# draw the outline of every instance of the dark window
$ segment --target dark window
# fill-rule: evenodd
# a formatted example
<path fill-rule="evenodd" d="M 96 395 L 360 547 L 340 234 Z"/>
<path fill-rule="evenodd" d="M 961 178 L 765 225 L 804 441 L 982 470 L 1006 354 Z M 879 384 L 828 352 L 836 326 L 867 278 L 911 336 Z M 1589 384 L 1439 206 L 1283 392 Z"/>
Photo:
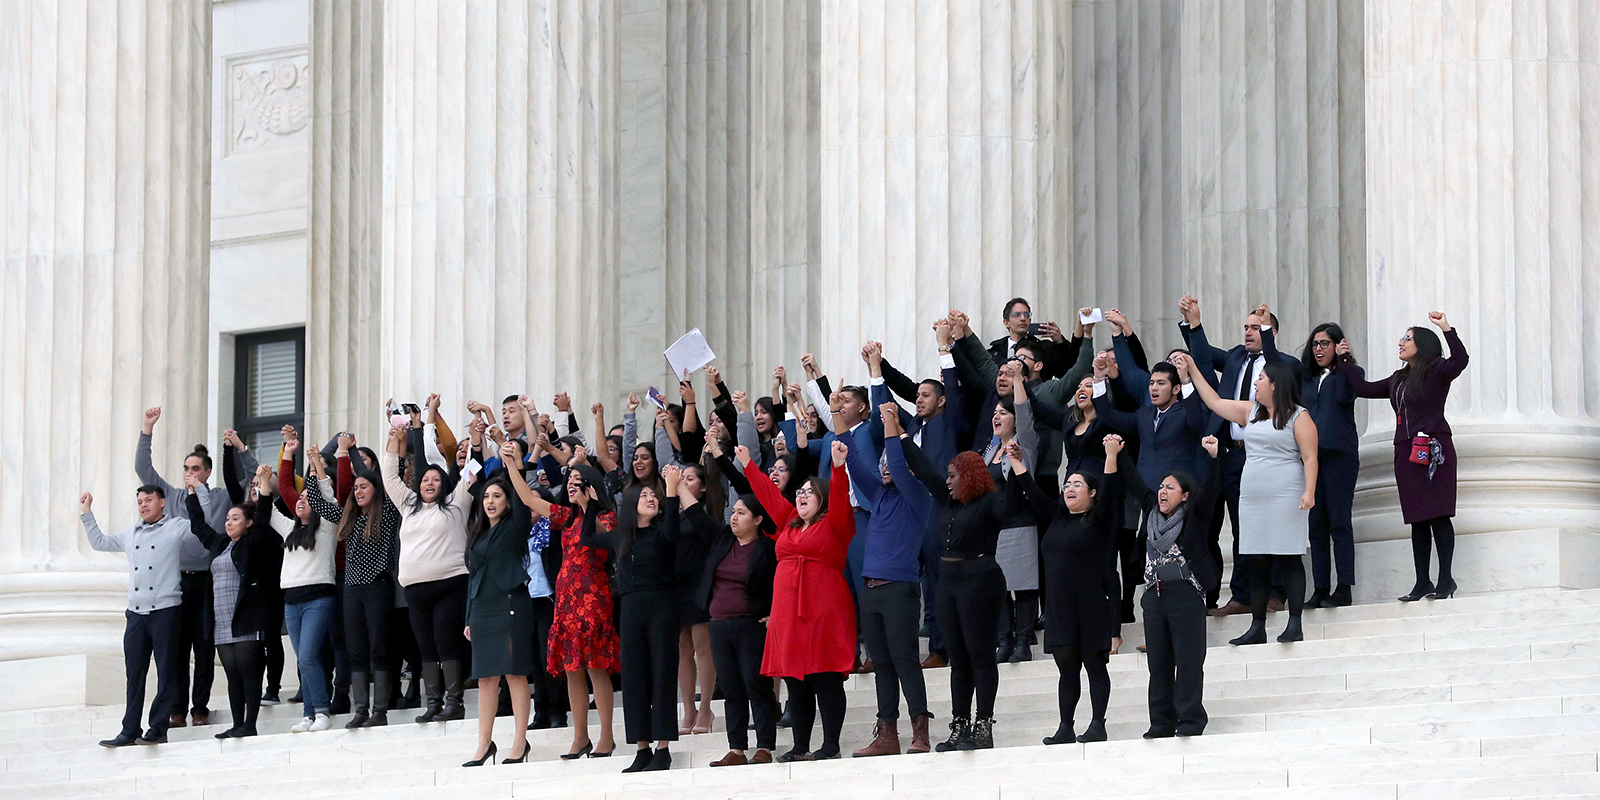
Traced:
<path fill-rule="evenodd" d="M 272 463 L 282 442 L 280 430 L 284 424 L 304 431 L 304 328 L 289 329 L 237 336 L 235 340 L 235 396 L 234 427 L 240 437 L 262 463 Z"/>

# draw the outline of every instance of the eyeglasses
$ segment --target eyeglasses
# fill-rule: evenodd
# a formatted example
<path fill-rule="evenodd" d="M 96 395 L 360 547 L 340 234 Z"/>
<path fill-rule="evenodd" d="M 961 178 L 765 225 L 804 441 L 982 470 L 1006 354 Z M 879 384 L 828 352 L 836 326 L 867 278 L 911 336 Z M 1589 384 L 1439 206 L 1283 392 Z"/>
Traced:
<path fill-rule="evenodd" d="M 1335 343 L 1331 340 L 1313 340 L 1312 345 L 1313 349 L 1327 349 L 1333 347 Z"/>
<path fill-rule="evenodd" d="M 1404 344 L 1408 342 L 1412 342 L 1414 339 L 1413 335 L 1409 333 L 1399 339 L 1399 344 Z"/>
<path fill-rule="evenodd" d="M 800 487 L 796 490 L 795 494 L 797 498 L 803 496 L 815 496 L 816 492 L 813 488 L 808 485 Z"/>
<path fill-rule="evenodd" d="M 1012 311 L 1010 314 L 1010 318 L 1016 319 L 1023 318 L 1031 319 L 1032 315 L 1030 310 L 1022 310 L 1020 311 Z"/>

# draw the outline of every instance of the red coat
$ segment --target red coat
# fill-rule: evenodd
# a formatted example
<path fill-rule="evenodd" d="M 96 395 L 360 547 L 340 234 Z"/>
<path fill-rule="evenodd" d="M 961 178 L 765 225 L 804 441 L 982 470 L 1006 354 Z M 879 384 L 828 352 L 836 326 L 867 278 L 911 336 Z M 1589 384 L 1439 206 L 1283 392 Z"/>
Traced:
<path fill-rule="evenodd" d="M 779 530 L 776 545 L 778 564 L 774 580 L 772 605 L 761 672 L 764 676 L 801 678 L 814 673 L 850 673 L 855 663 L 857 630 L 854 603 L 844 576 L 848 546 L 855 533 L 854 514 L 849 501 L 849 479 L 845 468 L 831 470 L 829 509 L 823 518 L 803 528 L 788 526 L 798 513 L 764 473 L 752 463 L 744 470 L 754 493 Z"/>

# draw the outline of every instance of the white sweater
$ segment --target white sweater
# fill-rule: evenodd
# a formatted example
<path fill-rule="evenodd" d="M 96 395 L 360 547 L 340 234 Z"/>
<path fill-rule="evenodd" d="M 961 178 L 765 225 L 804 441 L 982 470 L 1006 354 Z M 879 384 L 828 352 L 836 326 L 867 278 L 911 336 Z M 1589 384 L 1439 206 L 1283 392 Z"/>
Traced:
<path fill-rule="evenodd" d="M 397 579 L 402 586 L 445 579 L 468 574 L 465 558 L 467 540 L 466 521 L 472 497 L 469 491 L 472 480 L 464 475 L 450 496 L 448 509 L 442 509 L 435 503 L 426 503 L 413 510 L 414 493 L 400 479 L 398 455 L 386 452 L 380 458 L 385 488 L 390 499 L 401 512 L 403 519 L 399 534 L 400 548 Z"/>
<path fill-rule="evenodd" d="M 303 548 L 285 549 L 281 571 L 280 585 L 284 589 L 324 584 L 337 585 L 336 580 L 335 560 L 337 552 L 337 526 L 322 520 L 315 535 L 315 547 L 309 550 Z"/>

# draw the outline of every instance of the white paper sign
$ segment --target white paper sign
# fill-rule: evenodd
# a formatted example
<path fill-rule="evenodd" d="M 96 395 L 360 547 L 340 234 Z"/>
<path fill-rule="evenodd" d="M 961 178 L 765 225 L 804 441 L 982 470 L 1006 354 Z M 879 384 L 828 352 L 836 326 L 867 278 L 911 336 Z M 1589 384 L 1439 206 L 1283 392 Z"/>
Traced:
<path fill-rule="evenodd" d="M 1104 316 L 1101 308 L 1096 307 L 1092 309 L 1088 315 L 1080 314 L 1080 324 L 1086 325 L 1098 323 L 1104 321 Z"/>
<path fill-rule="evenodd" d="M 699 329 L 695 327 L 675 341 L 664 353 L 673 371 L 674 379 L 683 380 L 687 375 L 711 363 L 715 356 Z"/>
<path fill-rule="evenodd" d="M 467 476 L 470 477 L 474 476 L 482 470 L 482 466 L 475 460 L 469 459 L 464 470 Z"/>

